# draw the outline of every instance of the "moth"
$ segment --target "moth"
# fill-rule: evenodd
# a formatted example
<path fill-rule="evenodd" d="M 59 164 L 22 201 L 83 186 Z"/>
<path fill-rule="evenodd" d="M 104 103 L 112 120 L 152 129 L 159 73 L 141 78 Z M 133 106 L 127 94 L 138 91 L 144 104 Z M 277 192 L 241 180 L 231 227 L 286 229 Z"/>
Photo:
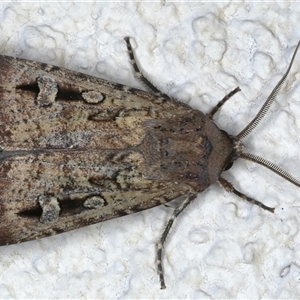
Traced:
<path fill-rule="evenodd" d="M 236 136 L 231 136 L 214 123 L 213 116 L 226 101 L 241 89 L 237 88 L 226 96 L 207 115 L 173 99 L 161 92 L 144 77 L 136 63 L 130 40 L 126 37 L 127 50 L 137 78 L 144 84 L 148 92 L 46 64 L 7 56 L 0 56 L 0 245 L 7 245 L 37 239 L 72 230 L 84 226 L 130 214 L 160 205 L 183 196 L 184 200 L 175 208 L 157 245 L 157 264 L 161 288 L 165 288 L 162 264 L 162 248 L 174 221 L 194 198 L 212 184 L 217 183 L 226 190 L 273 213 L 274 208 L 269 207 L 235 189 L 221 174 L 230 167 L 237 158 L 243 158 L 263 165 L 299 187 L 300 182 L 276 165 L 263 158 L 245 152 L 242 139 L 249 135 L 265 115 L 274 100 L 289 72 L 299 47 L 298 43 L 287 71 L 278 83 L 254 119 Z"/>

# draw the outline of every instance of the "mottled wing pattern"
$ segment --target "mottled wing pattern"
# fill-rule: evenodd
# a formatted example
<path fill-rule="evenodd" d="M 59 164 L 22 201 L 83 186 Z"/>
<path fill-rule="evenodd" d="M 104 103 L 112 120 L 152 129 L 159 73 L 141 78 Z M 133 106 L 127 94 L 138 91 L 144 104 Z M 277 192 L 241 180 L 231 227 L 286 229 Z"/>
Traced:
<path fill-rule="evenodd" d="M 169 138 L 149 144 L 151 138 L 147 133 L 149 127 L 155 127 L 155 120 L 171 120 L 190 113 L 192 109 L 183 104 L 157 97 L 142 91 L 75 72 L 44 64 L 4 56 L 0 56 L 0 145 L 1 149 L 0 160 L 0 245 L 9 244 L 40 238 L 150 208 L 176 198 L 189 192 L 192 188 L 187 182 L 173 181 L 160 172 L 161 162 L 151 158 L 150 150 L 157 146 L 158 155 L 167 156 L 171 153 L 161 153 L 161 142 L 168 143 Z M 205 143 L 201 137 L 197 144 Z"/>

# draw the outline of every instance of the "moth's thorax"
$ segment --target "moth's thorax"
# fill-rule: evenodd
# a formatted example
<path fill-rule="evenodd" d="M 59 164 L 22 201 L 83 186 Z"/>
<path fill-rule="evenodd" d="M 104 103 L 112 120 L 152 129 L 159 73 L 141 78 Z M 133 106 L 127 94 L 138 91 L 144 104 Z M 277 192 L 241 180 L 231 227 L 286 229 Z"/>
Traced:
<path fill-rule="evenodd" d="M 228 135 L 219 130 L 217 127 L 209 118 L 199 111 L 191 110 L 187 114 L 175 117 L 171 119 L 145 121 L 146 136 L 141 146 L 141 150 L 145 159 L 147 166 L 145 173 L 147 178 L 159 180 L 167 180 L 180 183 L 185 183 L 191 186 L 198 192 L 202 191 L 217 180 L 232 150 L 232 142 Z"/>
<path fill-rule="evenodd" d="M 212 146 L 212 150 L 208 159 L 208 174 L 211 184 L 217 181 L 220 175 L 227 165 L 233 161 L 235 156 L 234 143 L 233 139 L 224 131 L 220 130 L 212 120 L 207 116 L 206 117 L 205 126 L 204 130 Z"/>

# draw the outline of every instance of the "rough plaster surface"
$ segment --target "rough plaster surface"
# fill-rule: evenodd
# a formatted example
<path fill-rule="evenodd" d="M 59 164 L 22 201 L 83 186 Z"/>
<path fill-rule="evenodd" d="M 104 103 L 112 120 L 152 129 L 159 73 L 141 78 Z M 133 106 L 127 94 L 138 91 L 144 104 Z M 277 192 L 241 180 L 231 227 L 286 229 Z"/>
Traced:
<path fill-rule="evenodd" d="M 50 238 L 0 248 L 0 298 L 66 298 L 111 298 L 209 298 L 213 299 L 228 298 L 300 298 L 300 252 L 299 219 L 300 190 L 271 172 L 249 162 L 239 161 L 225 175 L 238 189 L 276 209 L 274 215 L 242 201 L 213 185 L 189 206 L 176 223 L 166 244 L 163 260 L 167 290 L 160 290 L 155 263 L 155 245 L 172 210 L 160 207 Z M 120 3 L 79 3 L 75 2 L 57 3 L 0 3 L 0 53 L 45 62 L 142 88 L 133 77 L 123 38 L 128 35 L 134 38 L 136 54 L 145 74 L 160 90 L 206 113 L 227 93 L 238 85 L 243 90 L 227 103 L 215 117 L 217 124 L 231 134 L 236 134 L 251 120 L 286 69 L 299 37 L 300 4 L 287 1 L 280 3 L 170 3 L 166 1 L 153 3 L 124 2 Z M 245 142 L 248 150 L 271 160 L 288 170 L 296 177 L 300 178 L 299 162 L 300 144 L 300 97 L 299 53 L 289 78 L 281 94 L 273 105 L 267 119 Z"/>

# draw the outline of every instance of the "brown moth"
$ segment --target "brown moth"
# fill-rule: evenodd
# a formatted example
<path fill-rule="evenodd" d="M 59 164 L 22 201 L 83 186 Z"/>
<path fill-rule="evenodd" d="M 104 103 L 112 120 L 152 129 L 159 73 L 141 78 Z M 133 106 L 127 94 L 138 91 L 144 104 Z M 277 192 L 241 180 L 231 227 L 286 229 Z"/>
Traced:
<path fill-rule="evenodd" d="M 133 213 L 166 203 L 181 196 L 187 198 L 174 211 L 157 245 L 157 259 L 161 288 L 165 288 L 161 262 L 162 248 L 174 220 L 197 195 L 212 184 L 218 183 L 226 190 L 269 211 L 274 210 L 238 191 L 221 176 L 222 171 L 228 169 L 237 158 L 244 158 L 258 163 L 270 169 L 299 187 L 298 181 L 279 167 L 264 159 L 244 152 L 241 140 L 251 132 L 265 115 L 288 74 L 299 46 L 297 46 L 288 69 L 251 123 L 235 137 L 218 128 L 211 118 L 215 113 L 239 88 L 234 90 L 218 103 L 211 113 L 206 115 L 163 94 L 140 73 L 134 58 L 129 38 L 125 38 L 129 55 L 137 77 L 150 89 L 150 93 L 126 86 L 46 64 L 0 55 L 0 215 L 0 245 L 7 245 L 41 238 Z"/>

